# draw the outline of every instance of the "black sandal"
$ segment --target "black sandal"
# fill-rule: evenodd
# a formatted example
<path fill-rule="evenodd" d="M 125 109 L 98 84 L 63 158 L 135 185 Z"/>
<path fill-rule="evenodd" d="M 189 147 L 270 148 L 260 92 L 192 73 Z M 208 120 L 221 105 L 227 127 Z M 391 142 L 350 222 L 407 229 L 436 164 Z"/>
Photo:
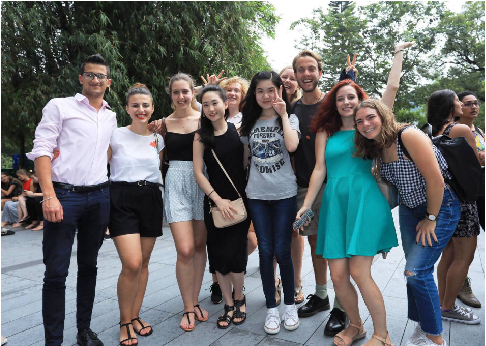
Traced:
<path fill-rule="evenodd" d="M 183 317 L 185 314 L 189 325 L 191 325 L 192 324 L 190 318 L 189 319 L 189 314 L 195 314 L 195 312 L 193 311 L 187 311 L 183 313 Z M 193 327 L 183 328 L 181 325 L 180 328 L 187 332 L 190 332 L 196 328 L 195 322 Z"/>
<path fill-rule="evenodd" d="M 235 306 L 229 306 L 225 304 L 224 307 L 224 314 L 217 319 L 217 327 L 221 329 L 227 329 L 230 325 L 233 319 L 233 317 L 228 314 L 229 312 L 234 311 Z M 227 324 L 225 325 L 221 324 L 222 322 L 226 322 Z"/>
<path fill-rule="evenodd" d="M 131 322 L 129 323 L 122 324 L 121 321 L 119 322 L 120 328 L 125 327 L 126 327 L 127 333 L 127 338 L 123 340 L 120 341 L 119 345 L 122 346 L 128 346 L 125 342 L 136 340 L 137 342 L 137 343 L 134 344 L 132 341 L 131 345 L 138 345 L 138 342 L 137 338 L 136 337 L 132 337 L 129 327 L 131 324 L 133 328 L 133 326 Z"/>
<path fill-rule="evenodd" d="M 234 300 L 234 305 L 236 309 L 235 313 L 233 315 L 233 324 L 238 325 L 239 325 L 245 322 L 246 318 L 246 312 L 243 312 L 239 309 L 244 305 L 246 309 L 246 297 L 244 294 L 243 299 L 239 300 Z M 235 321 L 234 318 L 241 319 L 240 321 Z"/>
<path fill-rule="evenodd" d="M 152 326 L 148 325 L 147 326 L 143 324 L 140 318 L 141 317 L 137 317 L 131 320 L 133 326 L 133 322 L 133 321 L 137 321 L 140 325 L 141 327 L 138 331 L 133 327 L 136 334 L 137 333 L 139 335 L 144 337 L 147 336 L 151 335 L 153 333 L 153 329 Z M 139 333 L 146 328 L 150 328 L 150 331 L 144 334 Z"/>
<path fill-rule="evenodd" d="M 199 304 L 195 305 L 193 305 L 195 306 L 193 307 L 198 309 L 201 316 L 201 318 L 198 318 L 197 314 L 195 314 L 195 319 L 200 322 L 204 322 L 208 320 L 209 319 L 209 315 L 204 318 L 204 315 L 202 310 Z"/>

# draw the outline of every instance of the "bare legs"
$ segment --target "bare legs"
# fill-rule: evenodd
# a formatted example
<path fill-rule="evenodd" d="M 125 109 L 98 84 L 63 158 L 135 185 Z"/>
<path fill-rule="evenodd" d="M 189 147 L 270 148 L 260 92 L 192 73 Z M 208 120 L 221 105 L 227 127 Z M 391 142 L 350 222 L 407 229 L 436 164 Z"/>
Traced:
<path fill-rule="evenodd" d="M 356 325 L 360 325 L 361 323 L 358 307 L 358 296 L 356 291 L 350 280 L 351 276 L 356 283 L 367 306 L 373 321 L 374 330 L 374 334 L 382 338 L 386 338 L 387 332 L 385 308 L 383 298 L 379 289 L 371 276 L 371 266 L 373 257 L 369 256 L 353 256 L 352 258 L 330 259 L 328 260 L 331 273 L 331 277 L 334 285 L 336 294 L 351 322 Z M 342 333 L 351 338 L 357 335 L 357 329 L 353 327 L 348 327 Z M 372 338 L 365 345 L 383 345 L 380 341 Z"/>
<path fill-rule="evenodd" d="M 170 226 L 174 240 L 177 252 L 176 275 L 184 306 L 184 311 L 194 311 L 200 320 L 205 318 L 209 315 L 206 310 L 202 309 L 203 316 L 198 309 L 194 309 L 194 305 L 198 305 L 198 298 L 203 278 L 206 261 L 206 241 L 207 233 L 204 225 L 204 221 L 194 220 L 171 223 Z M 184 329 L 190 328 L 194 325 L 189 325 L 186 316 L 183 316 L 180 326 Z M 196 323 L 191 319 L 192 324 Z"/>
<path fill-rule="evenodd" d="M 477 244 L 477 239 L 476 235 L 471 237 L 453 237 L 444 249 L 437 270 L 438 280 L 439 298 L 442 308 L 446 310 L 450 310 L 454 304 L 457 296 L 463 284 L 468 273 L 468 269 L 474 258 L 474 254 Z"/>
<path fill-rule="evenodd" d="M 311 248 L 311 255 L 315 277 L 316 285 L 320 285 L 327 284 L 327 270 L 328 260 L 321 257 L 323 256 L 316 255 L 316 248 L 317 234 L 308 236 L 308 241 Z"/>
<path fill-rule="evenodd" d="M 257 246 L 257 240 L 255 231 L 253 227 L 253 223 L 252 225 L 251 223 L 250 228 L 248 231 L 247 240 L 248 238 L 248 256 L 252 254 L 256 248 Z"/>
<path fill-rule="evenodd" d="M 234 306 L 234 302 L 232 296 L 232 287 L 234 288 L 235 294 L 235 299 L 239 300 L 243 299 L 244 272 L 240 273 L 235 273 L 231 272 L 225 275 L 221 274 L 220 272 L 216 271 L 216 275 L 221 288 L 226 305 L 230 306 Z M 244 304 L 240 309 L 242 312 L 246 312 L 246 307 Z M 218 322 L 225 327 L 228 324 L 225 322 Z M 234 311 L 228 312 L 228 316 L 233 316 Z M 243 319 L 239 318 L 235 318 L 235 322 L 239 322 Z"/>
<path fill-rule="evenodd" d="M 150 258 L 156 239 L 155 237 L 146 238 L 142 237 L 138 234 L 129 234 L 120 236 L 113 237 L 122 265 L 122 269 L 118 281 L 117 290 L 120 312 L 120 321 L 122 324 L 131 322 L 131 320 L 139 316 L 148 279 L 148 265 Z M 125 328 L 120 328 L 120 340 L 125 340 L 128 336 Z M 131 326 L 129 326 L 132 336 L 135 335 Z M 141 333 L 144 334 L 150 330 L 145 328 Z M 137 329 L 142 328 L 136 321 Z M 131 340 L 125 344 L 132 345 Z"/>

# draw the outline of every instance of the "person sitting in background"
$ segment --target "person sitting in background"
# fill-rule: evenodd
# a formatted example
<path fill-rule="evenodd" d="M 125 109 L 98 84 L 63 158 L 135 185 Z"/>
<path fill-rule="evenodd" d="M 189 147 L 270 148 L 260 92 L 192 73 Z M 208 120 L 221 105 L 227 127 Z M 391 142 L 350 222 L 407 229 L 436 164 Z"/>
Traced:
<path fill-rule="evenodd" d="M 4 206 L 7 201 L 11 201 L 13 197 L 16 197 L 22 193 L 22 189 L 21 187 L 22 183 L 17 179 L 10 176 L 2 172 L 1 175 L 1 210 L 3 210 Z"/>
<path fill-rule="evenodd" d="M 25 191 L 24 194 L 26 205 L 27 214 L 31 223 L 24 229 L 32 229 L 32 231 L 39 231 L 43 229 L 43 219 L 42 206 L 40 202 L 42 199 L 42 192 L 39 184 L 37 175 L 33 172 L 32 176 L 34 191 Z"/>
<path fill-rule="evenodd" d="M 25 193 L 28 191 L 34 191 L 34 187 L 32 182 L 33 182 L 29 172 L 24 169 L 19 169 L 16 173 L 17 177 L 22 183 L 22 191 L 18 198 L 18 221 L 11 226 L 14 228 L 21 227 L 22 225 L 21 223 L 27 220 L 28 216 L 26 206 Z"/>

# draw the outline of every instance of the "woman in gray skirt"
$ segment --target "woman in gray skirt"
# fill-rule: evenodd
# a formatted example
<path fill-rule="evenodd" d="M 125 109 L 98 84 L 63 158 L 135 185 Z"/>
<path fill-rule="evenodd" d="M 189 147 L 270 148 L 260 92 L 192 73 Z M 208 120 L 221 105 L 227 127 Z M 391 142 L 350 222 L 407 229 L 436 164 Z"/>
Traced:
<path fill-rule="evenodd" d="M 169 167 L 165 180 L 165 187 L 164 206 L 166 219 L 169 224 L 174 240 L 177 252 L 176 275 L 184 306 L 184 313 L 180 325 L 184 331 L 192 331 L 195 327 L 195 320 L 202 322 L 208 320 L 208 312 L 199 306 L 198 299 L 206 263 L 206 230 L 204 224 L 204 214 L 203 210 L 204 194 L 195 180 L 193 168 L 193 142 L 196 131 L 199 127 L 200 113 L 197 108 L 194 92 L 194 83 L 192 77 L 183 73 L 178 73 L 172 77 L 169 83 L 168 91 L 171 96 L 174 112 L 165 118 L 165 142 Z M 156 127 L 160 128 L 161 121 L 156 121 Z"/>

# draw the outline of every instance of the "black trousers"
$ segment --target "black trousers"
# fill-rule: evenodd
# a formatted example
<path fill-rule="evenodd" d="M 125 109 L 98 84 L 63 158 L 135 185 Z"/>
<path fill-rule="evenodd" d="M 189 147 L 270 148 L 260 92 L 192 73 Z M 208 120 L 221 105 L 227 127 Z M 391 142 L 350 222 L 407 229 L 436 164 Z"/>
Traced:
<path fill-rule="evenodd" d="M 70 263 L 72 247 L 77 229 L 77 261 L 78 265 L 77 282 L 77 305 L 76 320 L 78 329 L 90 327 L 91 318 L 96 286 L 98 252 L 102 244 L 109 220 L 110 200 L 108 187 L 90 192 L 73 192 L 65 189 L 55 188 L 56 194 L 63 208 L 63 219 L 60 223 L 44 222 L 43 241 L 43 261 L 46 267 L 42 292 L 42 310 L 45 333 L 46 345 L 62 345 L 65 314 L 65 283 Z"/>
<path fill-rule="evenodd" d="M 43 198 L 44 197 L 41 196 L 37 197 L 26 197 L 26 207 L 28 215 L 29 216 L 31 221 L 43 221 L 42 204 L 39 203 Z"/>

